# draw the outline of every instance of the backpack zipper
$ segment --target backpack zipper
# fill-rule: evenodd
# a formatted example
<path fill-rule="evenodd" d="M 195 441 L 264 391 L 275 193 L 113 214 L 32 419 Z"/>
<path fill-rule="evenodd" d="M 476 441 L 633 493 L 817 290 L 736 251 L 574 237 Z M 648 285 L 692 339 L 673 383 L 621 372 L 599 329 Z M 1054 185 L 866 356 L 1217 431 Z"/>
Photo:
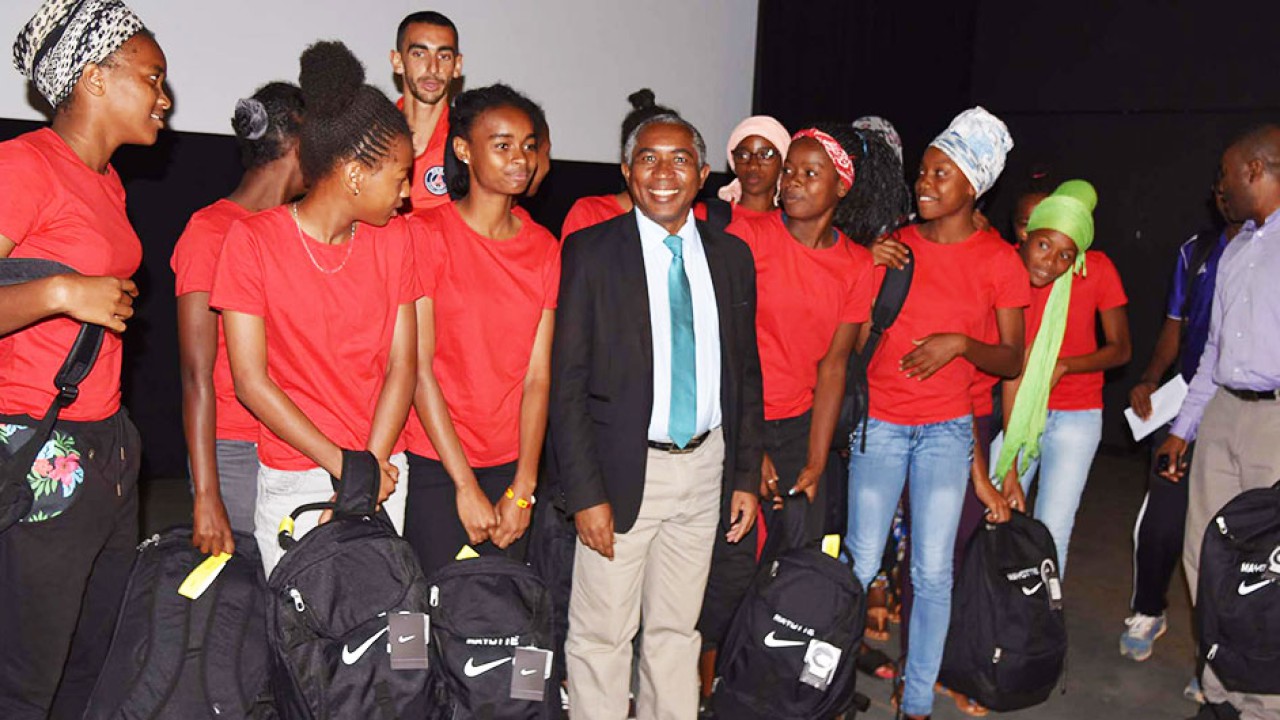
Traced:
<path fill-rule="evenodd" d="M 1002 648 L 996 646 L 992 660 L 992 664 L 997 664 L 1001 661 L 1002 653 Z"/>
<path fill-rule="evenodd" d="M 1206 656 L 1206 660 L 1212 661 L 1215 657 L 1219 647 L 1219 643 L 1216 643 L 1211 646 Z"/>
<path fill-rule="evenodd" d="M 305 612 L 306 607 L 301 594 L 300 591 L 295 588 L 288 588 L 288 594 L 293 600 L 296 611 L 300 613 Z"/>

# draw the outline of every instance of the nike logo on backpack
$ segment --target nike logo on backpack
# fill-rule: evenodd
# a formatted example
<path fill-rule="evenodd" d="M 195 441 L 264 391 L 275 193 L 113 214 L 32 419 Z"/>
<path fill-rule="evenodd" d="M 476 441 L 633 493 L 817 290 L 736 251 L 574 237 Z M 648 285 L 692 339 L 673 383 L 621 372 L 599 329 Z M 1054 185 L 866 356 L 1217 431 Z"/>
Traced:
<path fill-rule="evenodd" d="M 512 657 L 507 657 L 487 663 L 479 665 L 474 665 L 474 658 L 468 658 L 463 670 L 465 675 L 470 678 L 477 677 L 503 664 L 511 661 Z"/>
<path fill-rule="evenodd" d="M 389 627 L 384 627 L 360 645 L 354 651 L 344 644 L 342 651 L 342 662 L 347 665 L 351 665 L 358 661 L 367 651 L 378 638 L 388 631 Z"/>
<path fill-rule="evenodd" d="M 774 648 L 793 647 L 807 645 L 809 641 L 797 640 L 793 640 L 777 639 L 774 631 L 771 631 L 764 637 L 763 642 L 766 647 Z"/>
<path fill-rule="evenodd" d="M 1029 597 L 1035 594 L 1043 586 L 1043 582 L 1041 582 L 1029 588 L 1025 587 L 1020 588 L 1024 594 Z"/>
<path fill-rule="evenodd" d="M 1249 584 L 1242 580 L 1238 588 L 1238 594 L 1242 596 L 1249 595 L 1267 585 L 1272 583 L 1272 580 L 1268 578 L 1253 584 Z"/>

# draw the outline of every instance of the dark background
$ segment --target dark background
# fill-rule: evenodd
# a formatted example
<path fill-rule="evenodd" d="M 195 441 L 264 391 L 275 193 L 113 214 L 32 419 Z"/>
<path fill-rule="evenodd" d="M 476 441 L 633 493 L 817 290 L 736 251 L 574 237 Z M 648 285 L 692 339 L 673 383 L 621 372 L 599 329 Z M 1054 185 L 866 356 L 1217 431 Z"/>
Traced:
<path fill-rule="evenodd" d="M 983 0 L 912 2 L 849 0 L 760 0 L 754 112 L 774 115 L 790 128 L 819 119 L 847 120 L 874 113 L 892 120 L 903 136 L 910 176 L 926 143 L 961 109 L 980 103 L 1006 121 L 1016 142 L 1002 181 L 986 198 L 986 211 L 1007 235 L 1009 208 L 1032 164 L 1046 164 L 1057 178 L 1084 177 L 1099 189 L 1096 245 L 1116 262 L 1129 295 L 1135 360 L 1108 379 L 1105 444 L 1132 447 L 1121 416 L 1129 386 L 1146 364 L 1163 314 L 1163 302 L 1177 245 L 1211 218 L 1207 197 L 1219 154 L 1231 135 L 1262 121 L 1280 121 L 1280 85 L 1276 81 L 1280 2 L 1175 2 L 1086 0 L 1071 4 Z M 125 399 L 144 437 L 146 476 L 177 477 L 186 475 L 181 423 L 173 278 L 167 262 L 189 215 L 233 189 L 240 173 L 234 141 L 226 136 L 165 132 L 155 148 L 124 148 L 114 160 L 128 190 L 130 215 L 144 244 L 144 262 L 136 278 L 143 294 L 126 339 Z M 557 161 L 539 196 L 527 204 L 535 219 L 555 231 L 575 198 L 621 190 L 617 165 Z M 0 119 L 0 140 L 39 127 L 36 123 Z M 714 175 L 707 188 L 717 188 L 726 178 Z M 553 137 L 573 128 L 552 128 Z"/>

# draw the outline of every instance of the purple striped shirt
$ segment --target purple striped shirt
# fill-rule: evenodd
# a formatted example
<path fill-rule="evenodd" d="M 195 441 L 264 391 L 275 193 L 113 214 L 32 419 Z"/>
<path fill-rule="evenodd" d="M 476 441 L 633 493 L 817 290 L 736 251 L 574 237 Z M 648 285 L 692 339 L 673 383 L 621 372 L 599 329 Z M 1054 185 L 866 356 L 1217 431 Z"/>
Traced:
<path fill-rule="evenodd" d="M 1260 391 L 1280 389 L 1280 212 L 1278 208 L 1259 226 L 1250 219 L 1223 252 L 1216 280 L 1209 333 L 1196 375 L 1190 384 L 1189 393 L 1170 432 L 1188 441 L 1194 439 L 1206 406 L 1219 386 Z"/>

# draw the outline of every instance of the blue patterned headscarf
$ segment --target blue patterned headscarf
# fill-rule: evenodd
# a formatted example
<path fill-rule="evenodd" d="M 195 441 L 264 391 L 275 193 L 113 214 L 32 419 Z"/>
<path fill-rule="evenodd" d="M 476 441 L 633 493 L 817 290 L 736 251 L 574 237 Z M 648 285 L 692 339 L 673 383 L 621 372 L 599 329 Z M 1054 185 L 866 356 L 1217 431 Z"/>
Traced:
<path fill-rule="evenodd" d="M 1014 143 L 1006 126 L 1002 121 L 980 106 L 976 106 L 962 112 L 954 118 L 948 128 L 930 144 L 946 154 L 960 169 L 969 181 L 979 198 L 992 187 L 1003 170 L 1006 158 Z"/>

